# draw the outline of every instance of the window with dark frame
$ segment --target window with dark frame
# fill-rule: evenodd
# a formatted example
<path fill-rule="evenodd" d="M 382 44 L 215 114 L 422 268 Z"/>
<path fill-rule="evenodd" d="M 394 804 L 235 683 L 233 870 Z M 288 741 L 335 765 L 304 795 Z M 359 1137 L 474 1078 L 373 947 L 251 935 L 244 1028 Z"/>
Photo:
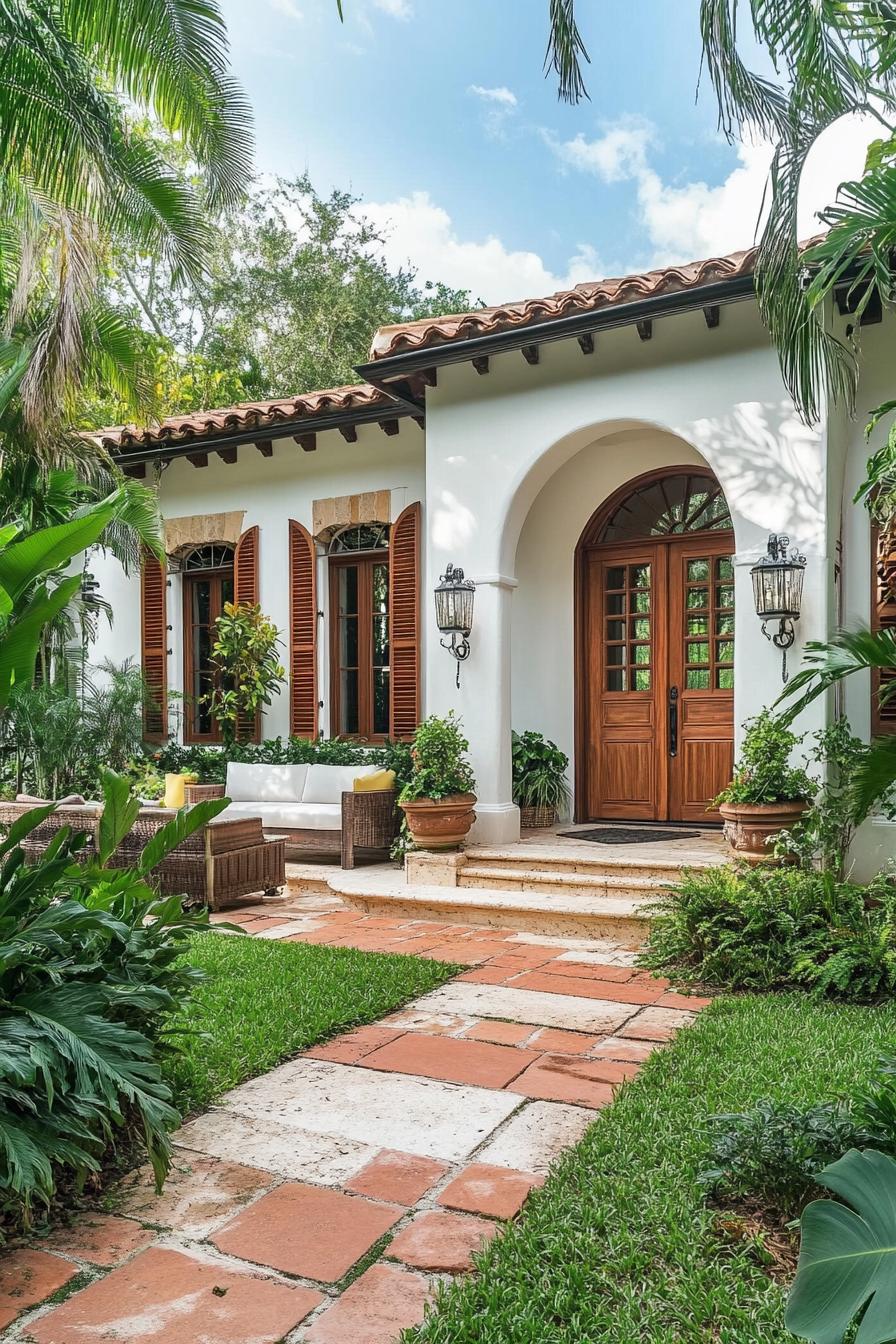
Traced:
<path fill-rule="evenodd" d="M 389 733 L 389 678 L 390 674 L 388 529 L 384 524 L 346 528 L 332 539 L 329 549 L 331 701 L 332 711 L 331 730 L 335 736 L 382 741 Z"/>
<path fill-rule="evenodd" d="M 221 684 L 222 674 L 213 661 L 212 650 L 216 620 L 223 612 L 225 604 L 234 601 L 234 552 L 231 546 L 214 544 L 195 548 L 181 559 L 184 629 L 184 686 L 185 708 L 184 736 L 186 743 L 217 743 L 222 737 L 220 727 L 211 713 L 206 697 Z"/>

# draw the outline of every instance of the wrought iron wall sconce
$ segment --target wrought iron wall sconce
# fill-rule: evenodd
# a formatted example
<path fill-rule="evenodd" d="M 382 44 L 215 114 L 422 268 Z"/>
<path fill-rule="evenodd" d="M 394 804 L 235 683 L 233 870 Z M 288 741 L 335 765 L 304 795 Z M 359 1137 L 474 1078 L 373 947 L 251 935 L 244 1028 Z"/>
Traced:
<path fill-rule="evenodd" d="M 782 681 L 788 682 L 787 651 L 793 646 L 795 639 L 794 623 L 800 617 L 806 558 L 795 549 L 788 551 L 791 539 L 786 534 L 769 534 L 766 554 L 751 569 L 751 574 L 756 612 L 762 622 L 762 632 L 782 653 Z M 770 632 L 766 626 L 773 621 L 779 622 L 777 630 Z"/>
<path fill-rule="evenodd" d="M 470 579 L 465 579 L 463 569 L 449 563 L 435 590 L 436 622 L 442 637 L 440 644 L 457 660 L 456 687 L 460 687 L 460 664 L 468 658 L 470 653 L 469 637 L 472 630 L 475 583 Z"/>

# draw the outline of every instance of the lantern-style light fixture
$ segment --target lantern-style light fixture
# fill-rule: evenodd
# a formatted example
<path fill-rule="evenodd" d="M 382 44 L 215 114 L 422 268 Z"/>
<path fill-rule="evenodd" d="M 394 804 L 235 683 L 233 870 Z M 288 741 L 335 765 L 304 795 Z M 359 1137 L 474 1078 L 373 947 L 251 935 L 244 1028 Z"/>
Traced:
<path fill-rule="evenodd" d="M 441 644 L 457 661 L 456 686 L 460 686 L 460 663 L 468 658 L 470 653 L 469 637 L 472 628 L 475 585 L 473 579 L 465 579 L 463 569 L 449 563 L 435 590 L 436 622 L 442 637 Z"/>
<path fill-rule="evenodd" d="M 782 680 L 786 683 L 788 677 L 786 661 L 787 651 L 795 641 L 794 623 L 800 617 L 806 557 L 794 549 L 789 551 L 790 537 L 783 534 L 769 534 L 767 552 L 751 569 L 756 612 L 762 621 L 762 632 L 782 653 Z M 778 622 L 777 630 L 770 633 L 766 625 L 773 620 Z"/>

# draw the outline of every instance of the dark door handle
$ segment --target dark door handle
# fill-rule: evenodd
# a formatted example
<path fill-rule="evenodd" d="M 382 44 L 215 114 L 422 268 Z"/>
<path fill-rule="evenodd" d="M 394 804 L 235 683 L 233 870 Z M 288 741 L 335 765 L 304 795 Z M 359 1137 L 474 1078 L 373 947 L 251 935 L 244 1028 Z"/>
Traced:
<path fill-rule="evenodd" d="M 669 755 L 674 758 L 677 754 L 678 740 L 678 704 L 679 692 L 677 686 L 672 686 L 669 691 L 668 716 Z"/>

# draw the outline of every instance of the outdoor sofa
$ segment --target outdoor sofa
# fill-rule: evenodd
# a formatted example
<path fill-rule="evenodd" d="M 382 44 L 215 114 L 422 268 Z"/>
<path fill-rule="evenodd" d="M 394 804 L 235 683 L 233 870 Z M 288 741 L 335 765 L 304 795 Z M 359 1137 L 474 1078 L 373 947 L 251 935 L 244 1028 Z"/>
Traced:
<path fill-rule="evenodd" d="M 319 764 L 281 765 L 229 762 L 224 785 L 186 785 L 185 798 L 188 803 L 225 796 L 231 800 L 218 819 L 260 817 L 265 833 L 285 837 L 288 858 L 328 854 L 340 855 L 342 868 L 354 868 L 355 850 L 390 850 L 397 831 L 397 798 L 393 774 L 375 765 L 335 765 Z"/>

